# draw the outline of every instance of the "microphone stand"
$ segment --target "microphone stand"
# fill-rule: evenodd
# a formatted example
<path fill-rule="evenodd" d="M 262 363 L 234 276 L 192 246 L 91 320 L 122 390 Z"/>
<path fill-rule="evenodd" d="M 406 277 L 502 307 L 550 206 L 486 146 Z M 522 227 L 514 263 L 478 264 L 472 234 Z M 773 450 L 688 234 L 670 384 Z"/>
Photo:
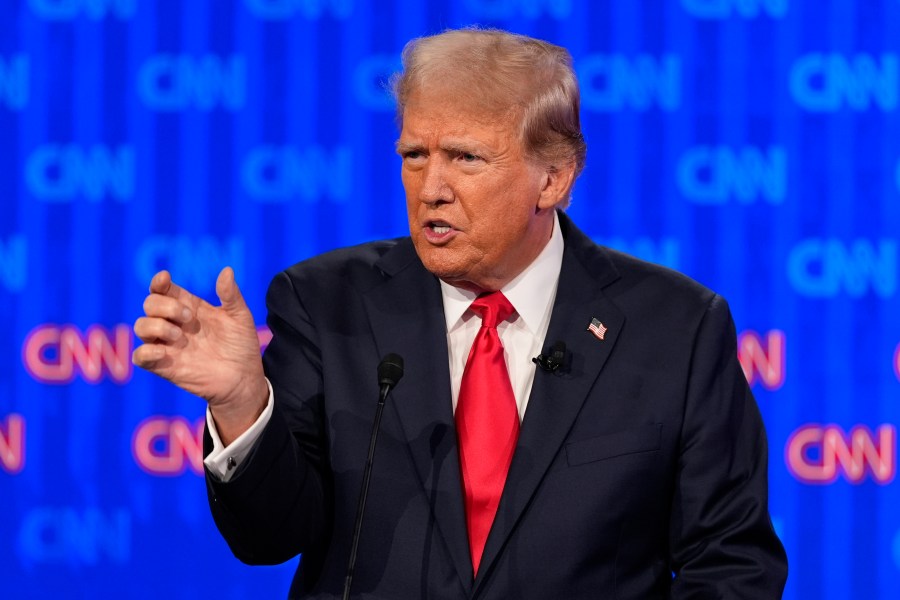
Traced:
<path fill-rule="evenodd" d="M 380 388 L 379 398 L 369 444 L 368 452 L 363 475 L 363 480 L 359 498 L 348 566 L 343 593 L 343 600 L 349 600 L 361 529 L 371 476 L 374 454 L 379 430 L 386 398 L 391 389 L 397 384 L 403 373 L 403 363 L 402 358 L 395 354 L 389 354 L 380 363 L 378 369 Z"/>

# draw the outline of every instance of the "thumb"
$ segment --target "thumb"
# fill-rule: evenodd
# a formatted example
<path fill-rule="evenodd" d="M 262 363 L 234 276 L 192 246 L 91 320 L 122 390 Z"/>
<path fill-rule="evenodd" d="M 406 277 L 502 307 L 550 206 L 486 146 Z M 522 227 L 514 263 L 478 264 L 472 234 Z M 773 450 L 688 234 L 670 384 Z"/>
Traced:
<path fill-rule="evenodd" d="M 233 269 L 229 266 L 222 269 L 218 276 L 216 283 L 216 293 L 220 301 L 223 308 L 229 313 L 234 314 L 238 312 L 243 312 L 248 310 L 244 299 L 236 283 Z"/>

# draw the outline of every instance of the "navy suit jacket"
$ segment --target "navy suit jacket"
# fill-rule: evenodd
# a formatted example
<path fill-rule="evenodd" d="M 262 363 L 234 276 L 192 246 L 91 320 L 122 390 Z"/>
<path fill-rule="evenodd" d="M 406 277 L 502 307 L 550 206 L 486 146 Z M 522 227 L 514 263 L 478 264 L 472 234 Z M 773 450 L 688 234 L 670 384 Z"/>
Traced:
<path fill-rule="evenodd" d="M 373 243 L 328 253 L 292 267 L 275 278 L 268 293 L 269 324 L 274 336 L 264 355 L 265 370 L 275 390 L 275 412 L 252 453 L 228 484 L 207 475 L 210 504 L 218 527 L 239 560 L 256 564 L 278 563 L 302 553 L 291 597 L 340 598 L 377 394 L 376 367 L 389 351 L 405 358 L 405 376 L 387 399 L 354 578 L 353 597 L 394 599 L 703 598 L 780 598 L 786 575 L 786 558 L 768 517 L 766 437 L 760 415 L 737 360 L 734 328 L 725 300 L 684 276 L 595 245 L 560 213 L 566 248 L 545 347 L 561 339 L 568 349 L 568 364 L 556 374 L 537 370 L 512 464 L 477 577 L 473 577 L 468 547 L 448 369 L 446 329 L 438 280 L 424 269 L 409 238 Z M 594 317 L 608 328 L 602 341 L 587 330 Z"/>

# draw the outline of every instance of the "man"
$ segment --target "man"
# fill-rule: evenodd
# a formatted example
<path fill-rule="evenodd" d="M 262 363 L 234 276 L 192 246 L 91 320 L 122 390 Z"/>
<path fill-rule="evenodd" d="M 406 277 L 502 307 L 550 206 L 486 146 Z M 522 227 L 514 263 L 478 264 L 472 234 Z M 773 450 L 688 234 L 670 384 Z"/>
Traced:
<path fill-rule="evenodd" d="M 155 275 L 135 332 L 146 343 L 135 351 L 134 362 L 207 399 L 207 480 L 212 511 L 219 528 L 239 560 L 259 564 L 281 562 L 302 553 L 291 597 L 329 598 L 341 595 L 373 412 L 378 360 L 391 351 L 405 358 L 405 378 L 392 393 L 384 417 L 354 580 L 354 596 L 369 598 L 780 598 L 786 574 L 785 555 L 767 513 L 766 439 L 760 416 L 737 361 L 734 328 L 724 300 L 681 275 L 592 244 L 561 211 L 584 161 L 577 85 L 567 51 L 541 41 L 497 31 L 461 30 L 412 41 L 404 51 L 404 71 L 395 82 L 401 132 L 398 143 L 411 237 L 339 250 L 296 265 L 274 278 L 267 297 L 272 341 L 260 362 L 253 321 L 227 268 L 216 282 L 222 307 L 213 307 L 173 284 L 166 272 Z M 553 348 L 557 353 L 537 367 L 530 359 Z"/>

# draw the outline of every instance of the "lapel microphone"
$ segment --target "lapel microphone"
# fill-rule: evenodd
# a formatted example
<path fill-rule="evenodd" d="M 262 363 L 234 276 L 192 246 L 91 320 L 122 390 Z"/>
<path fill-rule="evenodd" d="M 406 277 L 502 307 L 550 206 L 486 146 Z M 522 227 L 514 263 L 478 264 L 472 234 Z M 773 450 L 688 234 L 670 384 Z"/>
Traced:
<path fill-rule="evenodd" d="M 387 395 L 397 384 L 402 377 L 404 370 L 402 357 L 391 352 L 385 356 L 378 365 L 377 373 L 380 390 L 375 419 L 373 425 L 358 504 L 349 560 L 343 593 L 343 600 L 349 600 L 361 529 L 372 469 L 374 454 L 378 433 Z"/>
<path fill-rule="evenodd" d="M 532 358 L 532 361 L 545 371 L 552 373 L 557 371 L 566 364 L 566 345 L 562 340 L 557 340 L 553 345 L 549 353 L 545 354 L 540 354 L 536 357 Z"/>

